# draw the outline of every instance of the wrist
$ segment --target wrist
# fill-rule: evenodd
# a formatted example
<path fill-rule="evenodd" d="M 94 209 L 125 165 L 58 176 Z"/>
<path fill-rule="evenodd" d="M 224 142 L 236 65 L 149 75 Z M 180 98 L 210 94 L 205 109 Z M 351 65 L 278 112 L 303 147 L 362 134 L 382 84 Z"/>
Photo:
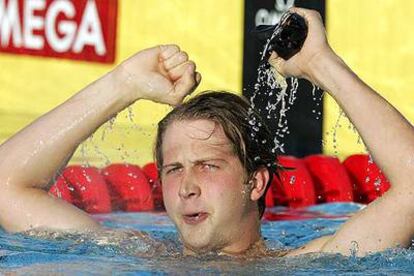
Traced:
<path fill-rule="evenodd" d="M 123 63 L 119 64 L 111 73 L 113 76 L 113 80 L 117 87 L 117 92 L 122 98 L 126 106 L 133 104 L 136 101 L 143 98 L 141 91 L 137 88 L 133 81 L 136 77 L 135 73 L 131 73 L 126 67 Z"/>
<path fill-rule="evenodd" d="M 333 92 L 338 90 L 338 77 L 345 71 L 350 71 L 350 70 L 341 58 L 337 55 L 331 50 L 329 51 L 325 51 L 319 55 L 314 57 L 309 64 L 309 72 L 308 76 L 310 81 L 322 89 L 329 92 Z"/>

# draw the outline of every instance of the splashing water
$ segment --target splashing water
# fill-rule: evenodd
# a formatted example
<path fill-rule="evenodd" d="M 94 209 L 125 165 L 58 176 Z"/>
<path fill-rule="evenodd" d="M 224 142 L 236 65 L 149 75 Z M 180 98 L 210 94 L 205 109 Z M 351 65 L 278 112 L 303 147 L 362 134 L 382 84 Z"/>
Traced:
<path fill-rule="evenodd" d="M 101 138 L 101 141 L 104 141 L 107 133 L 108 132 L 112 131 L 116 120 L 116 116 L 113 117 L 105 124 L 104 125 Z"/>
<path fill-rule="evenodd" d="M 298 79 L 294 78 L 286 79 L 274 69 L 270 66 L 267 60 L 269 56 L 272 40 L 281 33 L 282 29 L 281 23 L 290 13 L 285 13 L 275 27 L 272 36 L 268 39 L 261 56 L 256 83 L 255 82 L 253 94 L 250 99 L 252 107 L 257 109 L 261 114 L 266 114 L 266 119 L 273 120 L 277 123 L 277 128 L 274 141 L 273 152 L 278 151 L 284 154 L 284 144 L 281 142 L 284 137 L 289 134 L 289 129 L 287 119 L 287 113 L 295 103 L 298 86 Z M 324 93 L 320 93 L 320 96 L 317 96 L 318 87 L 312 84 L 312 98 L 316 105 L 312 112 L 316 120 L 320 119 L 323 114 L 319 111 Z M 332 132 L 333 134 L 332 138 L 333 142 L 334 155 L 338 155 L 337 138 L 337 131 L 340 126 L 339 122 L 342 117 L 347 118 L 341 110 Z M 354 125 L 349 121 L 348 128 L 357 133 Z M 358 135 L 357 144 L 363 144 L 362 138 Z M 326 141 L 321 140 L 322 145 L 326 145 Z M 261 102 L 263 98 L 268 100 L 265 103 Z"/>
<path fill-rule="evenodd" d="M 299 83 L 297 78 L 286 78 L 274 69 L 267 61 L 271 42 L 282 30 L 281 22 L 289 15 L 289 13 L 285 13 L 275 27 L 273 34 L 267 41 L 264 47 L 258 69 L 257 79 L 254 88 L 254 92 L 250 99 L 251 106 L 260 113 L 265 114 L 267 119 L 274 119 L 277 125 L 272 152 L 285 152 L 284 145 L 280 140 L 290 133 L 289 130 L 287 117 L 287 113 L 294 104 L 297 97 L 296 94 L 298 89 Z M 318 100 L 316 97 L 317 86 L 313 85 L 312 94 L 315 102 L 319 107 L 322 97 L 322 95 Z M 266 103 L 259 103 L 260 98 L 268 99 Z M 322 113 L 318 112 L 316 115 L 318 120 L 321 114 Z M 258 126 L 249 122 L 254 127 L 258 127 Z M 263 106 L 265 110 L 261 110 Z"/>
<path fill-rule="evenodd" d="M 128 164 L 135 163 L 133 160 L 139 155 L 139 149 L 130 143 L 129 140 L 131 135 L 134 137 L 140 135 L 150 136 L 149 132 L 134 120 L 135 116 L 133 108 L 131 106 L 126 109 L 124 113 L 120 113 L 110 119 L 96 132 L 79 145 L 78 154 L 80 154 L 71 160 L 85 168 L 92 167 L 103 168 L 107 167 L 113 163 L 118 163 Z M 153 191 L 158 191 L 160 185 L 158 181 L 151 181 L 149 184 Z M 82 172 L 86 182 L 94 185 L 94 181 L 87 172 Z M 141 181 L 136 174 L 127 174 L 130 178 L 136 181 Z M 56 192 L 58 197 L 62 197 L 62 192 L 58 188 Z M 75 192 L 75 188 L 71 187 L 67 187 L 71 192 Z M 88 188 L 87 187 L 80 187 L 81 192 Z M 119 122 L 125 118 L 127 122 Z M 144 202 L 148 199 L 142 199 Z M 134 189 L 133 185 L 130 189 Z"/>
<path fill-rule="evenodd" d="M 101 132 L 99 141 L 92 135 L 81 144 L 79 149 L 80 151 L 82 166 L 87 167 L 91 166 L 89 153 L 94 152 L 97 158 L 94 162 L 96 163 L 96 160 L 101 160 L 102 164 L 99 166 L 109 166 L 112 162 L 110 156 L 101 149 L 100 143 L 104 142 L 111 134 L 114 131 L 117 120 L 119 113 L 108 120 L 100 129 Z M 131 106 L 129 106 L 125 113 L 125 118 L 132 124 L 125 129 L 125 136 L 129 136 L 131 133 L 131 131 L 143 131 L 142 127 L 135 122 L 134 119 L 135 115 Z M 122 162 L 126 163 L 131 155 L 135 156 L 138 150 L 134 149 L 129 150 L 124 143 L 119 143 L 114 149 L 118 154 Z"/>
<path fill-rule="evenodd" d="M 131 123 L 134 123 L 134 118 L 135 114 L 134 114 L 132 106 L 130 106 L 127 108 L 128 114 L 127 112 L 127 116 Z"/>
<path fill-rule="evenodd" d="M 338 117 L 334 126 L 332 137 L 333 141 L 332 139 L 334 151 L 335 156 L 336 155 L 338 155 L 338 151 L 337 136 L 337 132 L 339 127 L 341 127 L 340 122 L 341 118 L 345 116 L 345 114 L 341 109 L 338 115 L 338 116 Z"/>
<path fill-rule="evenodd" d="M 319 97 L 316 97 L 316 93 L 319 89 L 320 88 L 312 83 L 312 98 L 315 103 L 316 103 L 316 107 L 318 108 L 322 102 L 323 97 L 324 93 L 324 91 L 321 92 Z M 318 121 L 319 120 L 321 116 L 321 112 L 319 110 L 318 112 L 314 109 L 311 111 L 317 116 L 315 117 Z"/>
<path fill-rule="evenodd" d="M 273 152 L 277 151 L 284 152 L 284 145 L 280 141 L 288 131 L 286 113 L 294 103 L 296 98 L 295 94 L 297 90 L 298 84 L 297 79 L 292 78 L 291 81 L 292 85 L 288 94 L 288 87 L 287 80 L 283 77 L 274 69 L 270 67 L 268 63 L 262 62 L 261 63 L 258 68 L 258 75 L 256 83 L 254 86 L 254 92 L 250 100 L 251 106 L 261 113 L 263 111 L 257 100 L 257 96 L 262 95 L 269 100 L 264 106 L 267 119 L 275 119 L 278 127 L 274 140 Z M 259 128 L 256 121 L 249 120 L 249 124 L 254 128 Z"/>
<path fill-rule="evenodd" d="M 370 171 L 370 167 L 374 162 L 372 157 L 369 153 L 368 157 L 368 161 L 366 173 L 367 177 L 366 175 L 365 183 L 369 183 L 370 181 L 370 176 L 369 178 Z"/>
<path fill-rule="evenodd" d="M 87 155 L 88 149 L 88 142 L 92 140 L 93 138 L 93 136 L 90 136 L 89 138 L 80 145 L 80 151 L 82 162 L 82 167 L 90 167 L 90 163 L 89 163 Z"/>
<path fill-rule="evenodd" d="M 357 241 L 352 241 L 351 243 L 350 254 L 351 252 L 351 257 L 355 258 L 357 256 L 359 249 L 359 245 Z"/>

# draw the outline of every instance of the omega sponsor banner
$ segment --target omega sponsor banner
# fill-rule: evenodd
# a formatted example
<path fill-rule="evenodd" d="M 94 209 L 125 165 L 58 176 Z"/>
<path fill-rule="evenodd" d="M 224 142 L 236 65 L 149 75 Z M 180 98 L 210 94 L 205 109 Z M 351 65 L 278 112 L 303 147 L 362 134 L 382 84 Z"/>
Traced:
<path fill-rule="evenodd" d="M 254 85 L 257 79 L 257 70 L 264 45 L 255 38 L 251 32 L 257 25 L 273 25 L 277 23 L 284 12 L 294 5 L 294 6 L 318 10 L 324 19 L 325 13 L 325 0 L 320 0 L 245 0 L 244 42 L 243 57 L 243 93 L 248 99 L 252 96 Z M 299 85 L 294 104 L 291 107 L 286 113 L 289 134 L 284 135 L 279 142 L 284 145 L 284 153 L 294 155 L 299 157 L 322 152 L 322 112 L 323 110 L 320 91 L 312 92 L 312 87 L 310 83 L 303 80 L 299 80 Z M 277 124 L 275 119 L 267 119 L 267 114 L 263 114 L 266 109 L 265 106 L 268 102 L 270 97 L 278 97 L 274 92 L 273 96 L 267 95 L 266 96 L 260 95 L 256 96 L 257 102 L 263 104 L 259 109 L 263 110 L 261 115 L 266 120 L 269 127 L 273 134 L 276 135 L 277 129 Z M 290 91 L 290 84 L 287 90 Z"/>
<path fill-rule="evenodd" d="M 0 0 L 0 52 L 4 52 L 16 54 L 24 54 L 106 63 L 114 63 L 115 55 L 118 0 L 112 0 Z"/>

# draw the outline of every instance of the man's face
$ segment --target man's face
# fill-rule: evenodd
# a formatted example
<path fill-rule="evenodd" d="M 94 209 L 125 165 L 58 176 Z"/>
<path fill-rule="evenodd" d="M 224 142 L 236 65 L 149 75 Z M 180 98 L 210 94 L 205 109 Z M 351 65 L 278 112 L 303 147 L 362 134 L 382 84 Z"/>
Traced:
<path fill-rule="evenodd" d="M 175 224 L 186 248 L 194 252 L 203 252 L 215 250 L 220 250 L 228 252 L 236 252 L 243 250 L 260 237 L 259 229 L 260 223 L 257 212 L 257 203 L 250 200 L 250 186 L 246 184 L 247 180 L 246 172 L 237 156 L 233 153 L 231 145 L 221 126 L 211 121 L 205 120 L 185 120 L 173 122 L 165 131 L 162 152 L 164 161 L 161 174 L 164 202 L 168 214 Z"/>

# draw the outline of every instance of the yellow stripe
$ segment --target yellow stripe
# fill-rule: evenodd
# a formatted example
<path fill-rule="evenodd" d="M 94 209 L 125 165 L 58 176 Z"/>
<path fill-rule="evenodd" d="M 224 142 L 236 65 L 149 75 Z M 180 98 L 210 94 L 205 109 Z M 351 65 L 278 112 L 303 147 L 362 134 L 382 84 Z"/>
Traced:
<path fill-rule="evenodd" d="M 413 76 L 414 68 L 414 42 L 412 18 L 414 17 L 414 1 L 406 0 L 329 0 L 327 4 L 327 25 L 329 40 L 333 47 L 352 69 L 367 83 L 393 104 L 410 120 L 414 121 L 414 80 Z M 347 119 L 338 120 L 340 127 L 335 129 L 335 125 L 338 118 L 339 110 L 331 98 L 326 96 L 324 114 L 324 139 L 325 143 L 324 152 L 328 154 L 336 154 L 343 158 L 353 153 L 366 151 L 364 145 L 358 142 L 358 137 L 352 129 Z M 334 132 L 336 136 L 336 143 L 334 143 Z M 365 109 L 360 112 L 370 112 Z"/>
<path fill-rule="evenodd" d="M 199 90 L 210 89 L 224 89 L 240 92 L 242 80 L 243 20 L 243 1 L 237 0 L 222 1 L 218 0 L 172 0 L 168 1 L 120 0 L 119 4 L 118 39 L 117 62 L 133 54 L 136 50 L 162 43 L 178 43 L 197 62 L 199 71 L 203 73 L 203 82 Z M 327 4 L 327 24 L 329 39 L 333 47 L 362 78 L 396 106 L 412 121 L 414 117 L 414 94 L 410 92 L 414 86 L 414 78 L 410 78 L 414 71 L 414 39 L 411 28 L 411 19 L 414 15 L 414 1 L 406 0 L 329 0 Z M 110 70 L 112 66 L 82 62 L 36 57 L 1 54 L 0 59 L 2 70 L 0 77 L 0 140 L 2 141 L 17 131 L 29 122 L 55 106 L 99 76 Z M 105 165 L 105 156 L 96 151 L 92 143 L 113 162 L 127 160 L 140 164 L 144 164 L 152 159 L 152 144 L 156 122 L 168 111 L 168 107 L 146 102 L 141 102 L 133 106 L 135 126 L 130 122 L 127 112 L 120 114 L 113 131 L 109 131 L 101 142 L 102 130 L 94 136 L 92 142 L 86 142 L 87 153 L 84 158 L 79 150 L 73 159 L 77 162 L 86 158 L 98 165 Z M 326 96 L 324 114 L 324 152 L 328 154 L 336 153 L 341 157 L 365 150 L 364 146 L 357 143 L 358 138 L 348 126 L 347 120 L 342 119 L 336 133 L 337 149 L 334 148 L 333 128 L 338 117 L 338 107 Z"/>
<path fill-rule="evenodd" d="M 140 49 L 166 43 L 176 43 L 186 50 L 197 63 L 199 71 L 203 73 L 203 82 L 199 90 L 210 89 L 222 89 L 236 91 L 241 91 L 242 75 L 243 13 L 243 1 L 237 0 L 224 1 L 218 0 L 199 0 L 195 1 L 183 0 L 119 0 L 119 7 L 117 63 Z M 91 63 L 4 54 L 0 54 L 1 71 L 0 78 L 0 136 L 1 142 L 32 120 L 49 110 L 98 77 L 111 69 L 111 66 Z M 95 134 L 93 139 L 86 143 L 86 155 L 78 151 L 75 155 L 73 161 L 78 162 L 86 159 L 99 166 L 105 165 L 107 155 L 112 162 L 127 160 L 134 163 L 143 164 L 152 160 L 152 144 L 156 122 L 168 111 L 168 107 L 146 102 L 142 102 L 133 106 L 134 118 L 135 123 L 131 123 L 127 112 L 120 114 L 112 131 L 108 131 L 102 143 L 102 130 Z"/>

